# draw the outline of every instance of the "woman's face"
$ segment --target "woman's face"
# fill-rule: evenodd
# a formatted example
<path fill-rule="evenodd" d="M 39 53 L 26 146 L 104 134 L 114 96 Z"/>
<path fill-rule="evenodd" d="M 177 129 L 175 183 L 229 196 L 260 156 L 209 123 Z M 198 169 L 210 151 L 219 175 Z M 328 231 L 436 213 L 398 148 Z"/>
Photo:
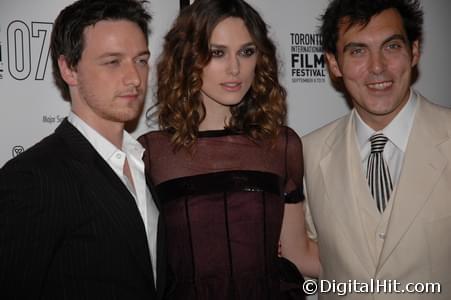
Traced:
<path fill-rule="evenodd" d="M 210 46 L 211 58 L 210 62 L 203 68 L 202 77 L 203 84 L 201 90 L 203 102 L 205 106 L 207 115 L 212 114 L 226 117 L 230 116 L 230 107 L 240 103 L 250 87 L 254 79 L 257 56 L 257 49 L 242 19 L 234 17 L 228 17 L 217 24 L 213 31 L 209 42 Z"/>

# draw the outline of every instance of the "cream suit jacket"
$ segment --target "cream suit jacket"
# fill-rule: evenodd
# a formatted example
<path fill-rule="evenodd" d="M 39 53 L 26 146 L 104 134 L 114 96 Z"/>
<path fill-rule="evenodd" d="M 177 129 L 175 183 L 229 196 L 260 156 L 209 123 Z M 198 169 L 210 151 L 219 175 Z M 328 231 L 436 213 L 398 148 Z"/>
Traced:
<path fill-rule="evenodd" d="M 419 94 L 419 102 L 405 154 L 401 173 L 395 192 L 390 200 L 393 206 L 386 225 L 386 230 L 381 250 L 376 259 L 372 253 L 370 240 L 364 229 L 364 220 L 361 212 L 362 200 L 371 197 L 362 169 L 360 156 L 355 136 L 355 128 L 350 114 L 327 125 L 304 137 L 304 153 L 306 198 L 306 218 L 311 235 L 318 240 L 322 267 L 320 279 L 347 283 L 351 280 L 358 282 L 368 282 L 372 279 L 397 281 L 402 284 L 396 289 L 401 290 L 408 283 L 440 283 L 441 293 L 407 293 L 403 294 L 387 293 L 357 293 L 349 294 L 345 297 L 339 297 L 337 293 L 319 294 L 319 299 L 451 299 L 451 109 L 440 107 L 431 103 Z M 323 284 L 325 290 L 331 288 Z"/>

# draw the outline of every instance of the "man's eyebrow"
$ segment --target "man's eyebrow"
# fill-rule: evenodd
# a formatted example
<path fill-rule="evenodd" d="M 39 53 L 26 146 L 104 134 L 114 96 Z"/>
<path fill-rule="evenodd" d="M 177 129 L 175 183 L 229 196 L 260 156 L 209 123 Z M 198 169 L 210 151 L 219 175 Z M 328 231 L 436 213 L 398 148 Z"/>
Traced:
<path fill-rule="evenodd" d="M 118 52 L 106 52 L 99 56 L 99 58 L 114 57 L 119 57 L 124 56 L 124 53 Z M 138 56 L 149 55 L 150 57 L 150 52 L 149 50 L 145 50 L 140 52 L 136 55 L 136 57 Z"/>
<path fill-rule="evenodd" d="M 114 56 L 115 57 L 122 56 L 123 54 L 119 52 L 107 52 L 102 54 L 98 57 L 101 58 L 110 57 Z"/>
<path fill-rule="evenodd" d="M 137 56 L 149 55 L 150 57 L 151 54 L 149 50 L 147 50 L 139 52 Z"/>
<path fill-rule="evenodd" d="M 364 43 L 355 42 L 351 42 L 347 44 L 343 47 L 343 52 L 345 52 L 351 48 L 363 48 L 368 46 Z"/>
<path fill-rule="evenodd" d="M 405 44 L 406 40 L 406 37 L 401 34 L 394 34 L 386 38 L 382 43 L 382 45 L 394 40 L 400 40 L 404 42 Z M 355 42 L 351 42 L 347 44 L 346 44 L 343 49 L 343 52 L 345 52 L 351 48 L 362 48 L 367 47 L 367 44 L 363 43 Z"/>
<path fill-rule="evenodd" d="M 396 40 L 400 40 L 405 43 L 407 42 L 406 37 L 404 35 L 400 34 L 393 34 L 393 35 L 384 40 L 383 44 L 384 44 L 391 41 Z"/>

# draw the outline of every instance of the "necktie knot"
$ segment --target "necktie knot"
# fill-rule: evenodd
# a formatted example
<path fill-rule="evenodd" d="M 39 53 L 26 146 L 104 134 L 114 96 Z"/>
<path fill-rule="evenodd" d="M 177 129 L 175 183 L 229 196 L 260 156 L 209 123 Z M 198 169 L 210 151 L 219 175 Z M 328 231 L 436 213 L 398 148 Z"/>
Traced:
<path fill-rule="evenodd" d="M 383 152 L 385 146 L 388 140 L 388 138 L 384 135 L 382 133 L 379 133 L 372 135 L 369 139 L 371 143 L 371 153 L 376 153 Z"/>

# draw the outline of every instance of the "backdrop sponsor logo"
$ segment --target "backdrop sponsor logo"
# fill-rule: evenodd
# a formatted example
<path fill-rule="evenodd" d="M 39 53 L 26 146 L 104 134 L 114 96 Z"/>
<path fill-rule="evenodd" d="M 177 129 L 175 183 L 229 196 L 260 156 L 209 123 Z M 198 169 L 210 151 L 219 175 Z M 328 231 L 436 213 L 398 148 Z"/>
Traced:
<path fill-rule="evenodd" d="M 293 83 L 325 83 L 326 74 L 325 65 L 325 60 L 321 43 L 321 36 L 316 33 L 290 33 L 291 39 L 290 51 L 291 53 L 291 77 Z"/>
<path fill-rule="evenodd" d="M 47 114 L 42 116 L 42 122 L 44 123 L 51 124 L 60 123 L 64 120 L 65 116 L 57 115 L 53 115 Z"/>
<path fill-rule="evenodd" d="M 40 80 L 44 80 L 47 68 L 49 57 L 49 51 L 50 35 L 52 28 L 52 23 L 48 22 L 39 22 L 35 21 L 29 22 L 21 20 L 14 20 L 6 25 L 6 42 L 0 41 L 0 75 L 3 74 L 2 78 L 7 75 L 16 80 L 25 80 L 29 79 Z"/>
<path fill-rule="evenodd" d="M 17 145 L 12 148 L 12 157 L 15 157 L 22 153 L 25 150 L 23 146 Z"/>

